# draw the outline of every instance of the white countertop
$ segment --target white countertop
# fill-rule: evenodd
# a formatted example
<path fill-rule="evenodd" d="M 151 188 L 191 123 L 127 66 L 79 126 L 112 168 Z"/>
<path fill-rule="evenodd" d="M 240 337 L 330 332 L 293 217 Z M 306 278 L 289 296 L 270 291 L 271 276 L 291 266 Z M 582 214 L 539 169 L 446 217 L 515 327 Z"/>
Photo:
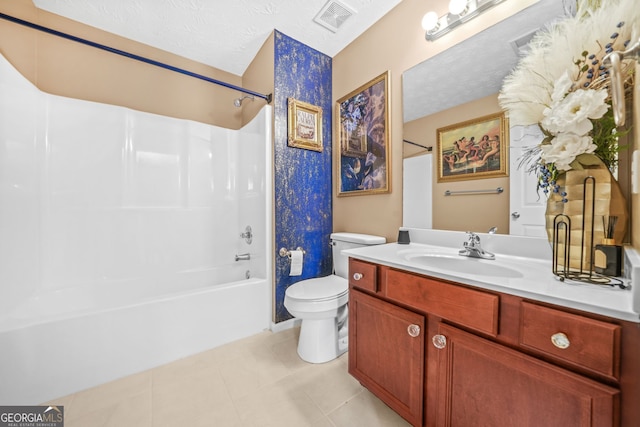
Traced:
<path fill-rule="evenodd" d="M 468 259 L 479 264 L 492 263 L 489 268 L 499 265 L 520 274 L 472 274 L 454 270 L 437 264 L 429 267 L 413 256 L 421 254 L 443 255 L 448 258 L 456 256 L 466 238 L 466 233 L 435 230 L 410 230 L 411 244 L 390 243 L 343 251 L 343 255 L 416 273 L 535 300 L 545 302 L 633 322 L 640 323 L 640 302 L 638 297 L 640 284 L 640 255 L 631 247 L 625 247 L 626 269 L 624 282 L 632 289 L 589 284 L 578 282 L 560 281 L 552 274 L 550 245 L 543 239 L 477 233 L 481 238 L 483 249 L 495 253 L 496 260 Z"/>

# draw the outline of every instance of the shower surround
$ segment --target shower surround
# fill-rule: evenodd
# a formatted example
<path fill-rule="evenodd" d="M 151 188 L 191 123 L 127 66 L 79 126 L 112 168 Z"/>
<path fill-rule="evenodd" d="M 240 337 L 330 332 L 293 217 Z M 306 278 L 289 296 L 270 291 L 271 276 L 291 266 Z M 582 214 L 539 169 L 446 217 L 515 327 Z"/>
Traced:
<path fill-rule="evenodd" d="M 251 123 L 238 131 L 106 105 L 51 95 L 39 91 L 0 56 L 0 275 L 0 400 L 4 404 L 35 404 L 184 357 L 268 329 L 271 319 L 272 235 L 272 188 L 271 107 L 266 106 Z M 250 224 L 254 238 L 250 245 L 240 235 Z M 250 253 L 250 260 L 235 261 L 235 254 Z"/>

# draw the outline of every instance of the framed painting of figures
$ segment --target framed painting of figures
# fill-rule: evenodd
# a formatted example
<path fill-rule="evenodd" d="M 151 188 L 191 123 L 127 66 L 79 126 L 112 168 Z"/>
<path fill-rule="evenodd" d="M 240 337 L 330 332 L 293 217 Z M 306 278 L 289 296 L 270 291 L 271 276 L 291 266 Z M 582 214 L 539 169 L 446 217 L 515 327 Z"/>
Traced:
<path fill-rule="evenodd" d="M 508 175 L 508 124 L 503 112 L 486 116 L 437 129 L 437 146 L 438 182 L 465 180 L 500 177 Z"/>

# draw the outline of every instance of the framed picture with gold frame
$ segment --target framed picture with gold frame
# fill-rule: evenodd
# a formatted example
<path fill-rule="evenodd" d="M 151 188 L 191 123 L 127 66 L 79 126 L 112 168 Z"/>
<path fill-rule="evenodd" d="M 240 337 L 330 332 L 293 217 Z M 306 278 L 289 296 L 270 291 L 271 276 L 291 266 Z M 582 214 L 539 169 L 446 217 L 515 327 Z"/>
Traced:
<path fill-rule="evenodd" d="M 323 151 L 322 134 L 322 108 L 293 98 L 288 98 L 288 145 L 294 147 L 306 149 L 321 152 Z"/>
<path fill-rule="evenodd" d="M 442 182 L 488 178 L 503 177 L 508 176 L 508 124 L 504 113 L 496 113 L 437 129 L 437 164 L 438 170 L 437 181 Z"/>
<path fill-rule="evenodd" d="M 337 190 L 337 196 L 367 195 L 385 193 L 390 192 L 390 98 L 389 85 L 390 73 L 387 71 L 338 100 L 336 106 L 336 127 L 338 131 L 338 138 L 336 154 Z"/>

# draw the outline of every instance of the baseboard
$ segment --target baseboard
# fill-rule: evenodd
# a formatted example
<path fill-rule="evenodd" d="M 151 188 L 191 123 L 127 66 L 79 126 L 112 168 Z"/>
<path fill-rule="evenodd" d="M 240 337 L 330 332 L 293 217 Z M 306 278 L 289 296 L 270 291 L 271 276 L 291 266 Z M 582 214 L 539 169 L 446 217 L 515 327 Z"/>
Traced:
<path fill-rule="evenodd" d="M 271 322 L 271 330 L 274 334 L 275 333 L 290 329 L 297 327 L 299 327 L 301 323 L 301 319 L 295 318 L 293 318 L 288 320 L 276 323 Z"/>

